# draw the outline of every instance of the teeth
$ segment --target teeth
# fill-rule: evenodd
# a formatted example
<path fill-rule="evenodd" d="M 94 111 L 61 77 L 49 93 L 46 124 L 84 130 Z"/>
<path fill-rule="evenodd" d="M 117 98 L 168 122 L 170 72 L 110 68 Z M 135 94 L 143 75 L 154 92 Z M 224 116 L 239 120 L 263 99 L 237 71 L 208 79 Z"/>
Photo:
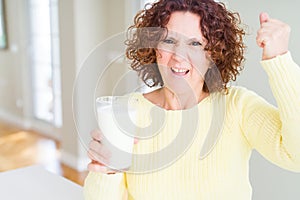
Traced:
<path fill-rule="evenodd" d="M 182 69 L 174 68 L 170 68 L 175 72 L 180 73 L 184 73 L 188 71 L 187 69 Z"/>

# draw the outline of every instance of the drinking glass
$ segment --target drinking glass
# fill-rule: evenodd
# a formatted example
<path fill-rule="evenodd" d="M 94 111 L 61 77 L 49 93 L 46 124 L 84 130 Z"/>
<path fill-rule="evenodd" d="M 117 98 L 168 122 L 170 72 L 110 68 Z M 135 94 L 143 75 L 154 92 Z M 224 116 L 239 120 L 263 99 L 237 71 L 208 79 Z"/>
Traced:
<path fill-rule="evenodd" d="M 112 169 L 121 171 L 129 169 L 131 165 L 132 161 L 132 153 L 134 141 L 135 126 L 133 122 L 136 118 L 136 110 L 132 104 L 132 102 L 128 96 L 103 96 L 96 99 L 96 103 L 98 119 L 98 124 L 100 129 L 104 136 L 103 140 L 100 142 L 110 151 L 110 157 L 105 165 Z"/>

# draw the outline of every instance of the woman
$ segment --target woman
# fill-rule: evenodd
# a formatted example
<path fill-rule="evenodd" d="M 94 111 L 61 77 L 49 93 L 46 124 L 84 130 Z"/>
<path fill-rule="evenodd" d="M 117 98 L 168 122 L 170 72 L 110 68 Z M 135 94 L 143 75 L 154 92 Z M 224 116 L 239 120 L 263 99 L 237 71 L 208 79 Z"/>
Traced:
<path fill-rule="evenodd" d="M 255 149 L 273 163 L 286 169 L 300 172 L 300 134 L 298 133 L 300 117 L 300 68 L 294 63 L 288 50 L 288 44 L 290 28 L 282 22 L 271 18 L 265 13 L 260 14 L 260 28 L 257 33 L 257 45 L 263 49 L 261 65 L 269 76 L 271 87 L 279 108 L 274 107 L 253 92 L 241 87 L 228 87 L 228 82 L 235 79 L 242 67 L 244 47 L 242 40 L 244 31 L 238 27 L 240 22 L 238 15 L 226 10 L 223 4 L 208 0 L 161 0 L 137 14 L 134 25 L 128 31 L 134 31 L 133 36 L 127 40 L 127 57 L 132 60 L 132 68 L 138 72 L 144 82 L 150 86 L 162 86 L 147 94 L 133 94 L 139 101 L 139 111 L 146 114 L 140 117 L 141 122 L 148 122 L 147 114 L 152 107 L 165 112 L 164 127 L 156 132 L 155 125 L 148 132 L 155 131 L 155 136 L 146 139 L 142 138 L 135 144 L 134 154 L 144 154 L 150 152 L 158 152 L 165 148 L 169 148 L 179 132 L 188 136 L 192 131 L 192 142 L 181 148 L 185 138 L 176 143 L 178 147 L 161 157 L 150 157 L 142 162 L 136 158 L 133 162 L 134 169 L 144 169 L 144 174 L 133 170 L 129 173 L 122 173 L 109 170 L 102 161 L 100 157 L 110 157 L 103 153 L 105 148 L 101 143 L 102 133 L 98 131 L 92 133 L 93 140 L 90 144 L 89 155 L 92 161 L 89 167 L 90 172 L 85 183 L 84 190 L 86 199 L 196 199 L 233 199 L 242 200 L 251 199 L 251 186 L 249 180 L 249 160 L 252 150 Z M 216 125 L 212 107 L 214 100 L 225 98 L 225 108 L 224 117 L 221 121 L 220 135 L 217 135 L 204 156 L 199 158 L 207 137 L 210 133 L 210 124 Z M 151 119 L 153 124 L 158 124 L 162 119 L 160 114 L 154 114 Z M 197 127 L 190 128 L 196 115 L 189 115 L 196 107 L 197 113 Z M 214 74 L 215 68 L 219 71 L 219 76 Z M 177 158 L 169 161 L 169 157 Z"/>

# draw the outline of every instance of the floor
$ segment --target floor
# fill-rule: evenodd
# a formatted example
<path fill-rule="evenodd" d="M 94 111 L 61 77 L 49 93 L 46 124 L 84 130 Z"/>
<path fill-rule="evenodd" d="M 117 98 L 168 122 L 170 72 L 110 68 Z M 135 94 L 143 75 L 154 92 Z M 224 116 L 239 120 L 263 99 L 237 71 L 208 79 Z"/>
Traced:
<path fill-rule="evenodd" d="M 79 172 L 59 162 L 60 154 L 59 147 L 59 143 L 50 138 L 43 136 L 39 133 L 33 131 L 23 130 L 6 123 L 0 122 L 0 172 L 37 164 L 43 166 L 49 170 L 66 178 L 78 184 L 83 185 L 84 180 L 88 172 Z"/>

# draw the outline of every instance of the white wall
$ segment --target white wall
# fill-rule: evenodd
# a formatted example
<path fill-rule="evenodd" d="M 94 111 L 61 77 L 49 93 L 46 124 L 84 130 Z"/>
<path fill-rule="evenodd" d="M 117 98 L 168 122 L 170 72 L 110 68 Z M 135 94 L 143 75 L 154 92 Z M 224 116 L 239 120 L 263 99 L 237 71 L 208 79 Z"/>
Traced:
<path fill-rule="evenodd" d="M 298 9 L 300 6 L 300 2 L 296 0 L 282 1 L 278 0 L 268 1 L 251 0 L 253 1 L 240 1 L 228 0 L 227 3 L 230 9 L 239 12 L 244 23 L 249 26 L 246 42 L 248 47 L 246 55 L 247 62 L 246 60 L 245 68 L 237 82 L 238 85 L 242 85 L 253 90 L 275 105 L 276 103 L 274 98 L 268 85 L 268 81 L 267 76 L 259 64 L 261 57 L 261 51 L 257 46 L 255 41 L 256 33 L 259 27 L 259 13 L 265 11 L 269 13 L 270 17 L 277 18 L 289 24 L 292 29 L 290 40 L 290 50 L 295 61 L 300 65 L 300 24 L 300 13 Z M 267 200 L 266 199 L 279 200 L 287 199 L 292 200 L 300 199 L 300 174 L 298 174 L 286 171 L 270 163 L 260 156 L 258 153 L 254 152 L 250 164 L 250 178 L 253 188 L 253 199 L 256 200 Z"/>
<path fill-rule="evenodd" d="M 30 77 L 29 56 L 29 48 L 30 43 L 29 38 L 29 33 L 27 5 L 27 0 L 13 0 L 9 1 L 5 1 L 6 21 L 8 37 L 8 49 L 0 50 L 0 119 L 1 119 L 19 126 L 26 128 L 32 128 L 38 131 L 44 132 L 47 135 L 57 139 L 60 139 L 57 128 L 41 121 L 34 119 L 32 113 L 31 93 L 30 86 Z"/>
<path fill-rule="evenodd" d="M 95 90 L 98 77 L 99 70 L 103 68 L 102 64 L 107 58 L 109 51 L 98 51 L 98 46 L 115 32 L 123 31 L 124 21 L 115 21 L 113 15 L 118 18 L 124 19 L 124 13 L 123 4 L 119 5 L 119 9 L 114 12 L 109 12 L 114 5 L 111 1 L 103 0 L 89 0 L 85 1 L 79 0 L 66 0 L 60 2 L 60 16 L 61 20 L 60 29 L 61 34 L 62 62 L 63 105 L 64 113 L 63 119 L 64 121 L 62 131 L 63 135 L 62 142 L 62 146 L 63 150 L 62 159 L 66 163 L 79 169 L 85 169 L 87 164 L 86 162 L 87 156 L 86 146 L 88 145 L 90 138 L 89 134 L 91 130 L 97 127 L 93 108 L 94 100 L 92 96 Z M 103 86 L 99 88 L 103 92 L 107 92 L 109 87 Z"/>
<path fill-rule="evenodd" d="M 111 94 L 115 83 L 127 71 L 127 67 L 122 60 L 117 62 L 113 61 L 118 57 L 124 55 L 124 35 L 126 19 L 125 5 L 125 1 L 121 0 L 116 1 L 100 0 L 65 0 L 60 2 L 60 10 L 61 24 L 60 24 L 62 56 L 62 67 L 63 101 L 64 125 L 62 129 L 62 134 L 63 162 L 73 166 L 77 161 L 76 168 L 83 169 L 86 167 L 86 147 L 91 139 L 89 134 L 91 130 L 97 128 L 97 124 L 94 109 L 95 97 L 101 95 L 107 95 Z M 105 76 L 101 75 L 105 71 Z"/>
<path fill-rule="evenodd" d="M 4 117 L 8 118 L 13 121 L 14 120 L 23 125 L 24 115 L 22 107 L 23 103 L 23 90 L 22 85 L 23 77 L 25 57 L 26 47 L 26 41 L 23 40 L 25 32 L 24 27 L 24 21 L 22 21 L 24 13 L 23 5 L 17 0 L 5 1 L 6 20 L 7 22 L 8 41 L 9 49 L 0 50 L 0 118 Z"/>

